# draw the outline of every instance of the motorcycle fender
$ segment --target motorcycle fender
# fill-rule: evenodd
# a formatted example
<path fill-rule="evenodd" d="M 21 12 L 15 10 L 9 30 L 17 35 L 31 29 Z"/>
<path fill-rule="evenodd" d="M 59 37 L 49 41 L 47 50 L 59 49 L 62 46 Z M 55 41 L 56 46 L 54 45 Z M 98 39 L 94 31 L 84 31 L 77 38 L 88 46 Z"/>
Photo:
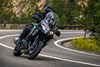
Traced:
<path fill-rule="evenodd" d="M 18 37 L 17 36 L 14 40 L 15 45 L 18 46 L 20 45 L 20 41 Z"/>

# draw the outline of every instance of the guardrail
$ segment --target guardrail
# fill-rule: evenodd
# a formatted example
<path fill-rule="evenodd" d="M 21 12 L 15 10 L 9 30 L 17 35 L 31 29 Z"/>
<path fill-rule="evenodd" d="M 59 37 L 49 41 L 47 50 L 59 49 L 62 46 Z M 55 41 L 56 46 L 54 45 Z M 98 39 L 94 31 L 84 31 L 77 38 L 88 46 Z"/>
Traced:
<path fill-rule="evenodd" d="M 59 29 L 63 29 L 70 30 L 83 30 L 84 28 L 84 26 L 82 25 L 68 25 L 66 26 L 59 26 Z"/>
<path fill-rule="evenodd" d="M 23 29 L 26 25 L 27 24 L 0 24 L 0 29 Z"/>
<path fill-rule="evenodd" d="M 26 25 L 27 24 L 0 24 L 0 29 L 23 29 Z M 58 28 L 62 30 L 66 29 L 67 30 L 83 30 L 84 28 L 84 26 L 80 25 L 69 25 L 65 26 L 59 26 Z"/>

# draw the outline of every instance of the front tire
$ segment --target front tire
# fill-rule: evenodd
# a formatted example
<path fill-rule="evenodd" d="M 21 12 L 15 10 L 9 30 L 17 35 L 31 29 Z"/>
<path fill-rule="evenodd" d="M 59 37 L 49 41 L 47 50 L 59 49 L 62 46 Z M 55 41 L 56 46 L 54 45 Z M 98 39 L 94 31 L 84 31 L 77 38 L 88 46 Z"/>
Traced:
<path fill-rule="evenodd" d="M 38 41 L 37 43 L 37 47 L 36 45 L 34 52 L 33 50 L 33 53 L 30 54 L 29 52 L 28 58 L 29 60 L 33 60 L 35 57 L 36 59 L 36 57 L 40 52 L 43 47 L 43 45 L 44 45 L 42 41 Z"/>
<path fill-rule="evenodd" d="M 20 50 L 19 50 L 17 46 L 16 45 L 13 51 L 13 55 L 16 56 L 20 56 L 22 54 Z"/>

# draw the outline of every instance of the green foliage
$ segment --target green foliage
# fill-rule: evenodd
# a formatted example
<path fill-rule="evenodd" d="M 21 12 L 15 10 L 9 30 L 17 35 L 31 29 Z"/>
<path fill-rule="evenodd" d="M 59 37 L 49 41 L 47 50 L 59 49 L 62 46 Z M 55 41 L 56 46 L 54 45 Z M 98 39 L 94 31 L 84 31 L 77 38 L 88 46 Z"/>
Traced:
<path fill-rule="evenodd" d="M 87 39 L 81 38 L 77 39 L 72 40 L 72 44 L 74 47 L 75 48 L 80 50 L 91 51 L 100 53 L 100 46 L 98 46 L 95 40 L 90 38 Z"/>
<path fill-rule="evenodd" d="M 66 2 L 67 4 L 66 0 L 52 0 L 51 3 L 52 8 L 53 7 L 55 11 L 59 16 L 61 19 L 62 14 L 63 16 L 65 12 L 66 14 Z"/>
<path fill-rule="evenodd" d="M 14 15 L 12 8 L 12 0 L 0 0 L 0 23 L 8 23 L 6 22 L 11 21 L 12 15 L 13 13 Z"/>
<path fill-rule="evenodd" d="M 25 1 L 27 0 L 21 0 L 16 6 L 12 5 L 14 4 L 13 1 L 15 0 L 0 0 L 0 23 L 9 24 L 10 23 L 14 23 L 18 24 L 25 23 L 23 24 L 27 23 L 31 23 L 35 21 L 32 20 L 32 16 L 31 16 L 34 11 L 35 3 L 38 1 L 36 0 L 32 1 L 34 0 Z M 14 7 L 18 8 L 16 9 L 20 11 L 18 13 L 17 15 L 15 11 L 14 13 Z M 23 10 L 26 9 L 26 11 Z M 27 10 L 26 8 L 27 6 Z"/>
<path fill-rule="evenodd" d="M 22 14 L 22 16 L 21 20 L 22 18 L 21 23 L 25 24 L 29 23 L 33 23 L 34 20 L 33 19 L 31 15 L 26 14 Z"/>
<path fill-rule="evenodd" d="M 100 54 L 100 46 L 98 49 L 98 53 Z"/>
<path fill-rule="evenodd" d="M 67 26 L 67 18 L 64 14 L 60 19 L 60 23 L 59 24 L 61 25 L 65 25 L 66 24 Z"/>
<path fill-rule="evenodd" d="M 59 18 L 60 18 L 60 24 L 62 24 L 62 22 L 64 22 L 63 25 L 71 24 L 70 25 L 75 25 L 76 23 L 81 24 L 79 22 L 78 19 L 76 19 L 76 17 L 79 17 L 80 8 L 79 5 L 76 2 L 75 0 L 53 0 L 51 1 L 51 5 L 54 8 L 56 13 L 59 15 Z M 64 19 L 66 17 L 66 19 Z M 66 21 L 65 20 L 66 20 Z M 65 21 L 65 22 L 64 21 Z"/>
<path fill-rule="evenodd" d="M 31 23 L 32 21 L 34 22 L 31 17 L 31 15 L 34 11 L 34 9 L 36 5 L 36 3 L 40 0 L 26 0 L 28 1 L 24 0 L 20 0 L 20 2 L 15 6 L 13 5 L 13 1 L 15 0 L 1 0 L 0 3 L 0 16 L 1 20 L 0 18 L 0 23 Z M 55 11 L 56 15 L 57 13 L 60 19 L 60 23 L 58 24 L 64 25 L 71 24 L 71 25 L 75 24 L 79 24 L 79 23 L 78 19 L 76 19 L 79 15 L 79 13 L 80 9 L 75 0 L 47 0 L 47 4 L 51 5 L 51 7 L 53 7 Z M 21 11 L 18 12 L 18 15 L 16 15 L 16 14 L 13 10 L 14 7 L 19 8 L 17 9 Z M 26 9 L 26 11 L 23 10 Z M 27 6 L 27 10 L 26 8 Z"/>
<path fill-rule="evenodd" d="M 100 39 L 100 0 L 89 0 L 88 4 L 88 8 L 87 6 L 83 12 L 84 17 L 82 18 L 82 22 L 85 22 L 83 24 L 85 25 L 86 29 L 90 31 L 92 36 L 96 36 L 95 37 L 100 40 L 99 37 Z M 97 37 L 98 37 L 99 38 L 97 38 Z"/>
<path fill-rule="evenodd" d="M 78 5 L 77 1 L 80 1 L 78 0 L 47 0 L 48 3 L 46 3 L 52 6 L 50 7 L 53 7 L 55 11 L 56 15 L 57 13 L 60 19 L 60 23 L 58 24 L 65 25 L 83 25 L 87 28 L 85 29 L 88 30 L 93 33 L 99 33 L 98 35 L 100 35 L 100 20 L 99 21 L 100 15 L 100 0 L 89 0 L 88 5 L 88 6 L 83 8 L 79 5 Z M 19 2 L 17 6 L 16 6 L 20 12 L 19 11 L 20 16 L 17 16 L 15 12 L 13 10 L 14 6 L 15 7 L 12 2 L 14 1 L 12 0 L 0 0 L 0 23 L 28 23 L 35 22 L 33 21 L 31 16 L 34 11 L 34 9 L 36 5 L 36 3 L 40 0 L 20 0 L 20 4 Z M 25 12 L 24 9 L 26 9 L 27 6 L 27 10 Z M 80 19 L 81 14 L 82 16 Z"/>
<path fill-rule="evenodd" d="M 67 19 L 68 24 L 73 25 L 75 25 L 75 18 L 78 17 L 79 13 L 79 9 L 77 8 L 80 6 L 78 6 L 76 1 L 74 0 L 68 0 L 67 3 L 66 7 L 66 11 L 65 15 L 67 16 L 68 20 Z"/>

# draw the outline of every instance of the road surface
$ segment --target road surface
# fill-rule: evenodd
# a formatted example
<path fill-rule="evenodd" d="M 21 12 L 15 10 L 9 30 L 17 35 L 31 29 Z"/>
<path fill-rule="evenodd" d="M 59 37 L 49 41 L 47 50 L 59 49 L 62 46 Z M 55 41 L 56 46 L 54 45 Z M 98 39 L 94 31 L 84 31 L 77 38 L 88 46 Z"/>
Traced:
<path fill-rule="evenodd" d="M 64 49 L 59 47 L 54 44 L 55 41 L 54 40 L 50 43 L 44 48 L 43 49 L 40 54 L 36 57 L 37 58 L 33 60 L 29 60 L 28 61 L 27 56 L 23 55 L 19 57 L 17 57 L 13 56 L 13 49 L 15 45 L 14 46 L 13 39 L 16 37 L 23 31 L 20 30 L 16 31 L 12 30 L 14 31 L 8 30 L 9 31 L 0 30 L 0 67 L 100 67 L 100 56 L 98 55 L 85 54 L 85 53 L 78 52 Z M 83 36 L 83 34 L 84 32 L 80 30 L 79 31 L 75 30 L 77 31 L 71 30 L 73 31 L 68 30 L 70 31 L 61 31 L 61 35 L 60 37 L 56 37 L 56 36 L 54 37 L 58 40 L 66 38 L 70 38 L 75 37 Z M 59 45 L 60 45 L 60 43 L 56 43 Z"/>

